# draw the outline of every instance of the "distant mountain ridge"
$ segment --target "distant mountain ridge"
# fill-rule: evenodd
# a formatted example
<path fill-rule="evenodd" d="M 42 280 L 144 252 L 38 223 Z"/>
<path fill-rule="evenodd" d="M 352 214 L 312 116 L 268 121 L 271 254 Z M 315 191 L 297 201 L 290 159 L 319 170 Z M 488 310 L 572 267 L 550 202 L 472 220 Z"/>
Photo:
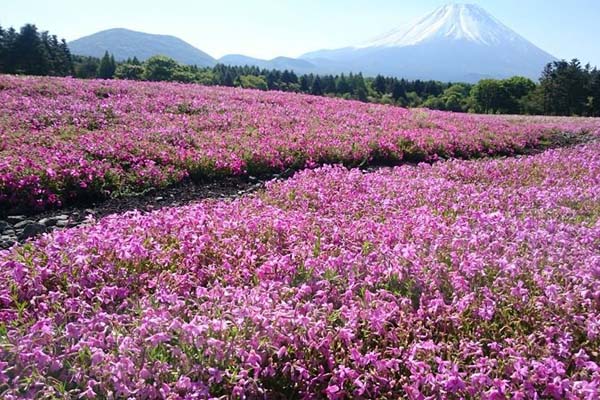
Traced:
<path fill-rule="evenodd" d="M 115 28 L 106 30 L 69 42 L 68 46 L 73 54 L 100 57 L 107 51 L 113 54 L 118 61 L 136 57 L 142 61 L 158 54 L 170 57 L 183 64 L 203 66 L 213 66 L 217 63 L 213 57 L 182 40 L 174 36 L 145 33 L 122 28 Z"/>
<path fill-rule="evenodd" d="M 237 66 L 255 66 L 266 69 L 289 70 L 293 70 L 299 73 L 310 73 L 316 71 L 317 66 L 311 62 L 307 60 L 285 57 L 279 57 L 269 60 L 260 59 L 237 54 L 232 54 L 221 57 L 218 62 L 223 64 Z"/>
<path fill-rule="evenodd" d="M 173 58 L 181 63 L 202 66 L 212 66 L 218 63 L 241 66 L 249 65 L 267 69 L 290 70 L 300 73 L 334 74 L 353 72 L 360 72 L 367 76 L 383 75 L 411 79 L 475 82 L 483 78 L 504 78 L 516 75 L 526 76 L 537 81 L 544 66 L 556 58 L 528 41 L 495 18 L 478 5 L 453 3 L 438 8 L 407 29 L 396 29 L 366 43 L 337 49 L 315 51 L 304 54 L 298 58 L 282 57 L 266 60 L 235 54 L 227 55 L 217 60 L 206 53 L 173 36 L 147 34 L 119 28 L 107 30 L 70 42 L 69 46 L 74 54 L 90 55 L 100 57 L 107 50 L 120 60 L 135 56 L 142 60 L 156 54 L 162 54 Z"/>

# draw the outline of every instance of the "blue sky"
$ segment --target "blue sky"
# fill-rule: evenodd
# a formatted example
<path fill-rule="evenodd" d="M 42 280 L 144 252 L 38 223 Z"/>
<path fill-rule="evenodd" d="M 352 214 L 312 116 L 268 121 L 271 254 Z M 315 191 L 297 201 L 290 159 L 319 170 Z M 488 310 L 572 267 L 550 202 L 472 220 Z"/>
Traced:
<path fill-rule="evenodd" d="M 392 29 L 408 25 L 437 7 L 450 2 L 442 0 L 278 0 L 220 0 L 200 1 L 186 0 L 108 0 L 96 1 L 66 0 L 1 0 L 0 5 L 0 25 L 17 27 L 29 21 L 69 41 L 107 28 L 122 27 L 153 33 L 170 34 L 181 38 L 215 57 L 233 53 L 239 53 L 262 58 L 270 58 L 281 55 L 294 57 L 308 51 L 324 48 L 334 48 L 361 43 Z M 600 66 L 600 0 L 471 0 L 483 7 L 502 22 L 535 44 L 559 58 L 576 58 Z"/>

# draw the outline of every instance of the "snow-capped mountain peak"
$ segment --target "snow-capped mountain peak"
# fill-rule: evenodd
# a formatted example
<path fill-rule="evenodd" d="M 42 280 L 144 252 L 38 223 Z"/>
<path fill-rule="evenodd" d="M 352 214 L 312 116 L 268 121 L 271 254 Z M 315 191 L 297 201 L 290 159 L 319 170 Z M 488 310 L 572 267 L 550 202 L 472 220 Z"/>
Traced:
<path fill-rule="evenodd" d="M 387 75 L 412 79 L 432 79 L 444 81 L 476 82 L 484 78 L 505 78 L 517 75 L 537 79 L 544 66 L 556 58 L 539 48 L 506 26 L 477 5 L 467 4 L 449 4 L 435 10 L 418 21 L 408 29 L 398 29 L 360 46 L 350 46 L 338 49 L 320 50 L 304 54 L 301 58 L 307 60 L 320 68 L 336 72 L 361 72 L 368 76 Z"/>
<path fill-rule="evenodd" d="M 387 33 L 365 44 L 358 46 L 358 48 L 371 47 L 398 47 L 411 46 L 436 40 L 463 40 L 489 46 L 498 45 L 523 39 L 518 35 L 477 5 L 452 3 L 438 8 L 420 20 L 408 29 L 397 29 Z"/>

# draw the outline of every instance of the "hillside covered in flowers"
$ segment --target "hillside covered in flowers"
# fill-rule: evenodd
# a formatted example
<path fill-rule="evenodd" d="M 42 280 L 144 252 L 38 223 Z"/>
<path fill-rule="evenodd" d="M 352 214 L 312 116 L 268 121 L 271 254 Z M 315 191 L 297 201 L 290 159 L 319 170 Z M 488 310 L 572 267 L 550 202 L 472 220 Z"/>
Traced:
<path fill-rule="evenodd" d="M 81 80 L 64 78 L 18 77 L 5 75 L 0 78 L 0 211 L 17 207 L 43 209 L 87 199 L 141 192 L 149 188 L 164 187 L 189 178 L 197 181 L 235 175 L 254 176 L 332 163 L 342 163 L 349 166 L 426 161 L 452 157 L 467 158 L 516 153 L 542 146 L 557 132 L 574 134 L 600 131 L 600 121 L 593 119 L 544 118 L 469 115 L 387 106 L 296 94 L 170 83 L 157 83 L 122 81 Z"/>

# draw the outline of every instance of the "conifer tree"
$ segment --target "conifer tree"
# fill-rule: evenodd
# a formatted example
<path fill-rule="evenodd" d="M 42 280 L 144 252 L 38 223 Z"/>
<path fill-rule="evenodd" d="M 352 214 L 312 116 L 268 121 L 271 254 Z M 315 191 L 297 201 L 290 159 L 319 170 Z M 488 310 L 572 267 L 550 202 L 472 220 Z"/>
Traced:
<path fill-rule="evenodd" d="M 336 91 L 338 94 L 343 95 L 351 92 L 351 89 L 347 79 L 345 75 L 342 73 L 336 80 Z"/>
<path fill-rule="evenodd" d="M 309 93 L 310 89 L 310 83 L 307 75 L 302 75 L 300 78 L 299 82 L 300 86 L 300 91 L 303 93 Z"/>
<path fill-rule="evenodd" d="M 394 80 L 391 93 L 392 97 L 396 102 L 400 100 L 401 99 L 406 99 L 406 91 L 404 86 L 402 83 L 402 81 Z"/>
<path fill-rule="evenodd" d="M 355 75 L 353 81 L 354 85 L 354 91 L 356 98 L 357 99 L 361 101 L 366 101 L 367 99 L 367 90 L 365 82 L 361 72 L 360 74 Z"/>
<path fill-rule="evenodd" d="M 21 29 L 14 42 L 11 57 L 14 57 L 14 72 L 18 73 L 34 75 L 42 75 L 47 74 L 49 66 L 47 51 L 41 39 L 36 26 L 32 24 L 26 24 Z"/>
<path fill-rule="evenodd" d="M 386 85 L 385 78 L 381 75 L 377 75 L 374 81 L 373 82 L 373 89 L 380 94 L 384 93 L 386 90 Z"/>
<path fill-rule="evenodd" d="M 108 51 L 105 51 L 104 55 L 101 60 L 98 69 L 97 77 L 103 79 L 112 79 L 116 68 L 114 58 L 110 55 L 109 55 Z"/>
<path fill-rule="evenodd" d="M 309 92 L 313 95 L 322 95 L 323 93 L 321 78 L 317 75 L 314 79 L 311 88 L 311 92 Z"/>

